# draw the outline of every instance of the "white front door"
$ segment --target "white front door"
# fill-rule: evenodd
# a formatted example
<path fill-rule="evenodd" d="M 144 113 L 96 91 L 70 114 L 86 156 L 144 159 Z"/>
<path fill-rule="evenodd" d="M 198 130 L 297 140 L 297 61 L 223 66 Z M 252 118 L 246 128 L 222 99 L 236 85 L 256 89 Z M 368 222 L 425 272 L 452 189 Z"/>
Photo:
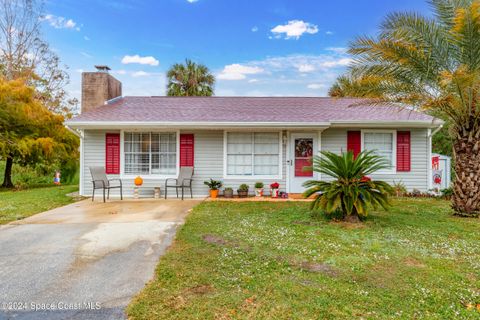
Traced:
<path fill-rule="evenodd" d="M 318 133 L 292 133 L 290 136 L 288 161 L 287 164 L 289 172 L 289 193 L 301 193 L 306 189 L 302 186 L 305 181 L 315 179 L 316 174 L 312 171 L 305 167 L 310 167 L 312 164 L 312 157 L 318 153 Z"/>

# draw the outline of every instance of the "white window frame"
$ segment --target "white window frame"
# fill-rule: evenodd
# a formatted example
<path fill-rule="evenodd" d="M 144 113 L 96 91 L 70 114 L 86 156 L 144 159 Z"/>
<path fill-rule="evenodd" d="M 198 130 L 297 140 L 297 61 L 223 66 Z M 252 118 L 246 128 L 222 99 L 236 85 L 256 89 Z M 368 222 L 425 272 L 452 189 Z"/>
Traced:
<path fill-rule="evenodd" d="M 223 145 L 223 178 L 226 179 L 256 180 L 266 179 L 269 180 L 279 180 L 283 178 L 282 166 L 283 160 L 283 140 L 282 131 L 274 130 L 259 130 L 245 131 L 237 130 L 239 131 L 231 130 L 224 130 Z M 228 133 L 248 133 L 252 134 L 259 133 L 275 133 L 278 132 L 279 140 L 279 152 L 278 175 L 254 175 L 254 149 L 252 149 L 252 175 L 231 175 L 227 174 L 227 153 Z"/>
<path fill-rule="evenodd" d="M 361 130 L 361 150 L 364 151 L 365 149 L 364 145 L 365 139 L 365 133 L 391 133 L 393 141 L 392 142 L 392 165 L 390 169 L 385 169 L 374 172 L 373 174 L 396 174 L 397 172 L 396 164 L 397 154 L 397 130 L 390 130 L 364 129 L 366 130 Z"/>
<path fill-rule="evenodd" d="M 121 166 L 120 179 L 133 179 L 140 175 L 144 180 L 157 179 L 177 178 L 179 174 L 180 160 L 180 130 L 141 130 L 130 129 L 126 130 L 121 130 L 120 135 L 120 156 Z M 124 142 L 124 136 L 126 132 L 131 133 L 176 133 L 176 173 L 171 175 L 157 174 L 125 174 L 125 165 Z M 151 167 L 151 160 L 150 165 Z"/>

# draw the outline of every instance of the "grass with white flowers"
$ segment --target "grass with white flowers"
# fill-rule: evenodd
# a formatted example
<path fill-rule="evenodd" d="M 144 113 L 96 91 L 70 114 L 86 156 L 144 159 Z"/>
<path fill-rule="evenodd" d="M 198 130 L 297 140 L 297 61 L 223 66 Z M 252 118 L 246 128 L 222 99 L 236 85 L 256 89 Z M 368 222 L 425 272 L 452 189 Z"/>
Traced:
<path fill-rule="evenodd" d="M 398 199 L 389 212 L 373 211 L 367 221 L 358 225 L 331 221 L 321 216 L 311 216 L 308 203 L 218 202 L 204 202 L 195 208 L 177 235 L 176 241 L 160 261 L 156 271 L 156 277 L 132 302 L 127 311 L 132 319 L 354 319 L 480 319 L 480 219 L 453 218 L 447 201 L 432 199 Z"/>

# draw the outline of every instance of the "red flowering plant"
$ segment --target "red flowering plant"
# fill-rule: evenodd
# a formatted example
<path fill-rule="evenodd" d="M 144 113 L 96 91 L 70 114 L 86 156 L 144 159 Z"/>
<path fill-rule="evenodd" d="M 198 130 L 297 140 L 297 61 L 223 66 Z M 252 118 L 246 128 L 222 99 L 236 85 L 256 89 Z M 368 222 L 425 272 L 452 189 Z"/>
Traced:
<path fill-rule="evenodd" d="M 304 193 L 304 197 L 316 196 L 312 204 L 312 210 L 319 209 L 323 210 L 327 215 L 338 211 L 342 212 L 344 219 L 352 222 L 356 222 L 367 215 L 370 207 L 375 208 L 379 206 L 385 209 L 389 206 L 388 196 L 392 193 L 393 189 L 389 184 L 383 181 L 376 180 L 372 180 L 368 175 L 380 170 L 385 169 L 390 167 L 390 163 L 380 156 L 371 151 L 362 151 L 355 158 L 352 152 L 343 153 L 340 155 L 330 152 L 322 152 L 320 156 L 315 156 L 313 162 L 313 170 L 322 174 L 322 176 L 329 176 L 334 179 L 330 181 L 320 180 L 311 180 L 304 183 L 304 185 L 307 189 Z"/>
<path fill-rule="evenodd" d="M 278 189 L 280 185 L 279 184 L 278 182 L 273 182 L 275 183 L 270 184 L 270 188 L 273 189 Z"/>

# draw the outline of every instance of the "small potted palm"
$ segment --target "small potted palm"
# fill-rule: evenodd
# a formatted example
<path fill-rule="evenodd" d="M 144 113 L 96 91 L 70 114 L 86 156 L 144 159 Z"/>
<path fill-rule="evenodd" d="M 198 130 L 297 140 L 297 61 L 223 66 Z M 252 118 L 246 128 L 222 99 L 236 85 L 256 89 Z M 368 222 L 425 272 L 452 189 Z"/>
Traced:
<path fill-rule="evenodd" d="M 249 186 L 246 184 L 241 184 L 238 189 L 237 192 L 239 198 L 244 198 L 248 197 Z"/>
<path fill-rule="evenodd" d="M 278 182 L 273 182 L 275 183 L 270 184 L 271 192 L 271 197 L 274 198 L 278 198 L 279 194 L 279 186 L 280 186 Z"/>
<path fill-rule="evenodd" d="M 210 197 L 213 198 L 217 198 L 219 190 L 218 189 L 222 186 L 222 182 L 216 180 L 210 179 L 210 181 L 204 181 L 204 184 L 208 186 L 210 190 Z"/>
<path fill-rule="evenodd" d="M 255 196 L 258 197 L 262 197 L 263 195 L 264 187 L 264 183 L 262 182 L 256 182 L 255 185 Z"/>
<path fill-rule="evenodd" d="M 231 187 L 227 187 L 225 188 L 223 193 L 225 198 L 233 198 L 233 189 Z"/>

